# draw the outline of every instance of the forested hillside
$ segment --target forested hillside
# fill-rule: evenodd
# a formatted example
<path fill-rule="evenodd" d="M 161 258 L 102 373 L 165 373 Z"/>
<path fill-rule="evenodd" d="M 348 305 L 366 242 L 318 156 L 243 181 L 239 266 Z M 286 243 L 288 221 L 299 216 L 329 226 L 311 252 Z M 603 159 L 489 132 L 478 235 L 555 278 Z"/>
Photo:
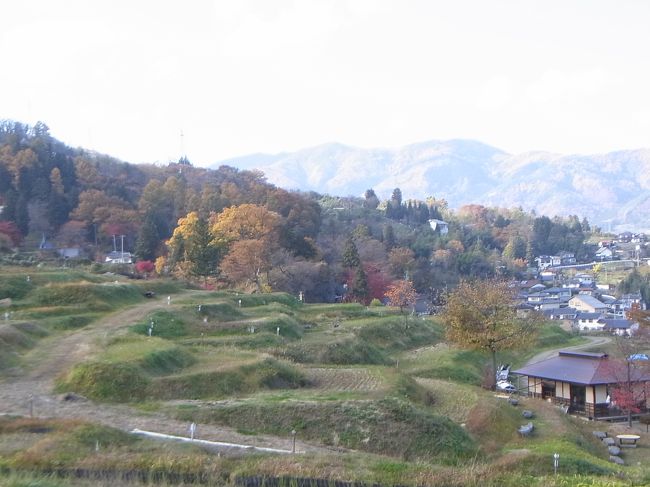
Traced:
<path fill-rule="evenodd" d="M 344 197 L 287 191 L 268 183 L 262 173 L 223 166 L 216 170 L 194 167 L 186 159 L 163 166 L 129 164 L 101 154 L 68 147 L 51 136 L 46 125 L 39 123 L 32 127 L 6 120 L 0 124 L 0 250 L 5 256 L 38 250 L 42 243 L 53 249 L 79 247 L 87 258 L 101 262 L 117 243 L 145 264 L 135 266 L 141 271 L 175 275 L 210 287 L 229 286 L 250 291 L 282 290 L 297 294 L 302 291 L 307 301 L 355 300 L 367 303 L 374 298 L 383 299 L 390 283 L 409 279 L 418 291 L 434 298 L 440 289 L 453 284 L 462 276 L 520 275 L 536 255 L 567 250 L 581 258 L 587 253 L 583 242 L 590 229 L 586 219 L 537 217 L 518 209 L 489 208 L 468 204 L 453 213 L 445 201 L 431 196 L 424 201 L 410 199 L 396 187 L 388 201 L 381 201 L 370 187 L 363 198 Z M 428 220 L 437 219 L 449 222 L 449 233 L 433 229 Z"/>

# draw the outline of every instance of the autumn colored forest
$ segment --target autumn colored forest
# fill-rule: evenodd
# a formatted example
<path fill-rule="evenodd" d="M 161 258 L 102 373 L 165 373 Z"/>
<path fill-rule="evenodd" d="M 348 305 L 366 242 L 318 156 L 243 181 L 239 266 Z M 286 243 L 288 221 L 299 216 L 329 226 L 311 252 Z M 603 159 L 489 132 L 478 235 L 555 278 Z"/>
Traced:
<path fill-rule="evenodd" d="M 135 255 L 135 269 L 142 275 L 155 273 L 176 276 L 210 288 L 231 287 L 247 291 L 286 291 L 312 302 L 383 300 L 390 288 L 395 300 L 404 295 L 404 281 L 434 302 L 442 290 L 457 283 L 461 277 L 522 276 L 536 255 L 567 250 L 582 258 L 589 251 L 584 242 L 591 230 L 586 219 L 537 216 L 518 209 L 487 208 L 472 203 L 452 211 L 444 200 L 433 195 L 425 201 L 411 200 L 396 187 L 388 201 L 381 201 L 370 187 L 363 196 L 344 197 L 284 190 L 268 183 L 262 173 L 223 166 L 215 170 L 193 166 L 186 158 L 166 165 L 132 164 L 80 148 L 72 148 L 53 138 L 43 122 L 32 126 L 4 120 L 0 126 L 0 262 L 37 252 L 44 242 L 50 249 L 79 248 L 84 258 L 98 263 L 117 246 Z M 429 219 L 445 220 L 450 226 L 447 234 L 432 230 Z"/>

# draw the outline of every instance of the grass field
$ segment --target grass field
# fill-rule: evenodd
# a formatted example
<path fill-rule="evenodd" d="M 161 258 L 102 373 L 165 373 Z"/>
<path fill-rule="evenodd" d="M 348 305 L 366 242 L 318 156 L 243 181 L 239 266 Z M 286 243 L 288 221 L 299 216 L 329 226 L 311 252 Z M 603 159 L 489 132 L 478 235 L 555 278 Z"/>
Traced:
<path fill-rule="evenodd" d="M 283 457 L 255 455 L 238 458 L 218 458 L 195 447 L 145 441 L 111 428 L 81 421 L 0 416 L 0 484 L 20 486 L 101 485 L 136 485 L 121 476 L 132 471 L 145 483 L 189 485 L 211 481 L 219 485 L 232 485 L 238 476 L 266 475 L 273 477 L 351 480 L 389 485 L 641 485 L 650 481 L 650 471 L 646 466 L 650 437 L 645 437 L 641 448 L 625 456 L 631 465 L 620 468 L 607 461 L 607 451 L 593 438 L 591 425 L 567 416 L 547 403 L 525 399 L 518 408 L 481 387 L 490 358 L 486 353 L 456 349 L 445 342 L 443 326 L 434 318 L 403 317 L 393 309 L 352 304 L 303 304 L 287 294 L 245 295 L 227 291 L 183 292 L 181 283 L 170 281 L 134 281 L 76 270 L 33 270 L 28 281 L 23 270 L 0 269 L 0 299 L 11 298 L 10 319 L 0 325 L 0 374 L 23 369 L 25 359 L 76 333 L 87 333 L 98 352 L 70 366 L 57 380 L 57 392 L 74 392 L 103 404 L 122 403 L 145 415 L 151 412 L 178 420 L 229 428 L 254 440 L 266 436 L 288 440 L 293 429 L 301 440 L 332 450 L 328 453 Z M 500 353 L 498 360 L 518 365 L 541 350 L 574 344 L 581 340 L 549 324 L 530 349 Z M 95 324 L 119 311 L 148 306 L 147 311 L 104 332 Z M 517 436 L 523 407 L 535 412 L 536 433 L 529 439 Z M 563 469 L 558 477 L 552 476 L 549 458 L 559 451 Z M 104 480 L 77 478 L 76 471 L 103 472 Z M 142 294 L 151 289 L 157 297 L 148 301 Z M 104 438 L 99 453 L 95 449 L 97 436 Z M 50 475 L 55 468 L 63 478 Z"/>

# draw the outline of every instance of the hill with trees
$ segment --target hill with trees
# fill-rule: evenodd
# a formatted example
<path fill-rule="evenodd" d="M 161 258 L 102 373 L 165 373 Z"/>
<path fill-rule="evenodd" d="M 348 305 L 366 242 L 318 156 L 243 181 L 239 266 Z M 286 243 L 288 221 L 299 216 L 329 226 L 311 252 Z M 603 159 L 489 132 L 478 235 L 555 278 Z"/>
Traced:
<path fill-rule="evenodd" d="M 102 262 L 106 254 L 119 248 L 133 254 L 142 264 L 135 268 L 195 280 L 208 287 L 232 287 L 249 291 L 287 291 L 310 301 L 352 300 L 367 303 L 374 299 L 384 299 L 387 288 L 396 281 L 409 280 L 418 292 L 434 300 L 441 290 L 465 277 L 515 276 L 523 273 L 536 255 L 566 250 L 581 258 L 589 252 L 584 243 L 591 229 L 587 220 L 574 215 L 566 218 L 538 216 L 518 208 L 505 209 L 469 203 L 453 211 L 445 199 L 433 196 L 415 200 L 394 187 L 388 200 L 381 200 L 373 188 L 367 187 L 363 197 L 342 197 L 312 192 L 288 191 L 270 184 L 262 173 L 225 166 L 213 169 L 195 167 L 186 159 L 163 166 L 130 164 L 82 149 L 71 148 L 52 137 L 44 124 L 28 125 L 7 121 L 0 123 L 0 247 L 7 258 L 16 248 L 25 251 L 77 248 L 91 260 Z M 445 221 L 449 226 L 433 228 L 429 220 Z"/>

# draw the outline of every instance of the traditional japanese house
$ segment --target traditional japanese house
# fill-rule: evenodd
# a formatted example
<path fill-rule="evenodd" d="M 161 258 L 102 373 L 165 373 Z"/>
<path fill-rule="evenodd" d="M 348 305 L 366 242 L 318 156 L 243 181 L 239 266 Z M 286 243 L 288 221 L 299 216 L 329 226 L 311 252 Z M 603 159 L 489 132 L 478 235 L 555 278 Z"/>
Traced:
<path fill-rule="evenodd" d="M 519 389 L 529 396 L 545 399 L 567 407 L 569 412 L 582 414 L 592 419 L 620 415 L 611 399 L 612 389 L 626 380 L 629 366 L 631 380 L 635 388 L 644 391 L 650 380 L 650 367 L 640 367 L 636 364 L 610 358 L 608 354 L 566 351 L 560 351 L 558 355 L 542 361 L 525 366 L 512 372 L 520 376 Z M 647 411 L 648 401 L 644 393 L 639 396 L 639 408 Z"/>

